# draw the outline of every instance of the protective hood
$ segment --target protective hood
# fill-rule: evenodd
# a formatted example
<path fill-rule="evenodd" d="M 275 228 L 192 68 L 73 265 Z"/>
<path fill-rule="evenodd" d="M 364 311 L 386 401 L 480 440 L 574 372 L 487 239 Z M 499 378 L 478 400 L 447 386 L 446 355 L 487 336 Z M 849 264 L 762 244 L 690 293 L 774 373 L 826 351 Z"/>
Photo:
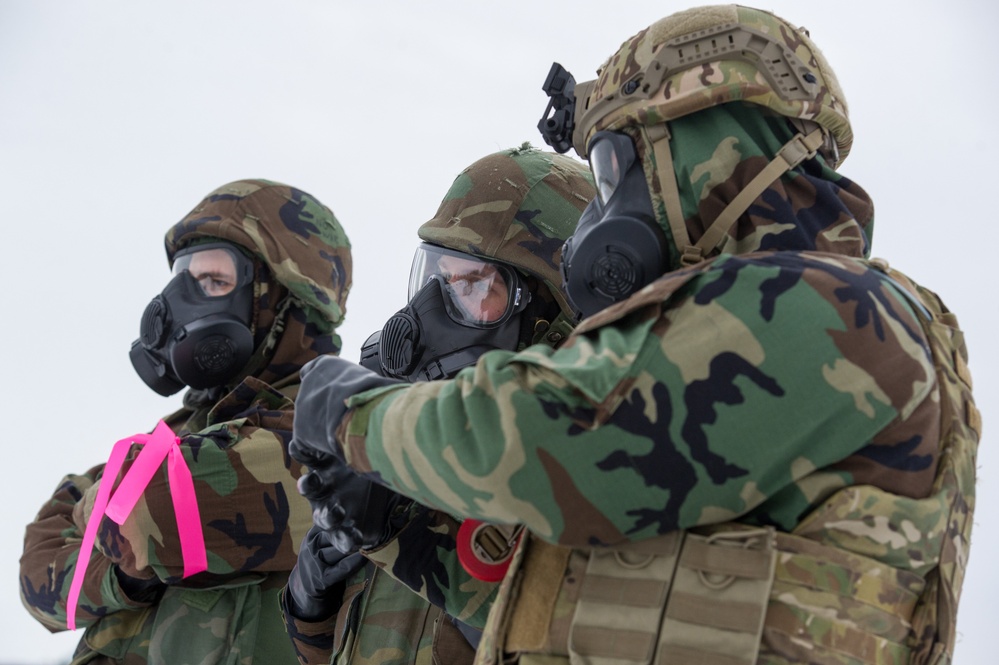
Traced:
<path fill-rule="evenodd" d="M 297 374 L 302 365 L 318 355 L 340 352 L 341 340 L 334 330 L 342 322 L 351 281 L 352 264 L 349 240 L 333 213 L 315 198 L 301 190 L 271 181 L 255 179 L 232 182 L 213 191 L 167 233 L 165 241 L 167 255 L 172 267 L 175 254 L 186 246 L 222 239 L 243 247 L 255 260 L 254 300 L 251 321 L 256 350 L 239 378 L 252 375 L 270 383 Z"/>
<path fill-rule="evenodd" d="M 869 256 L 873 231 L 873 202 L 864 190 L 832 169 L 820 153 L 786 173 L 765 190 L 731 228 L 719 248 L 722 253 L 741 254 L 761 250 L 771 251 L 790 250 L 827 252 L 860 258 Z M 670 144 L 685 226 L 692 242 L 696 242 L 715 219 L 795 134 L 787 119 L 759 106 L 737 102 L 709 108 L 669 122 Z M 623 130 L 633 137 L 644 167 L 656 217 L 669 242 L 672 266 L 679 266 L 679 254 L 666 215 L 661 179 L 672 175 L 665 169 L 657 172 L 654 154 L 644 129 L 630 127 Z"/>

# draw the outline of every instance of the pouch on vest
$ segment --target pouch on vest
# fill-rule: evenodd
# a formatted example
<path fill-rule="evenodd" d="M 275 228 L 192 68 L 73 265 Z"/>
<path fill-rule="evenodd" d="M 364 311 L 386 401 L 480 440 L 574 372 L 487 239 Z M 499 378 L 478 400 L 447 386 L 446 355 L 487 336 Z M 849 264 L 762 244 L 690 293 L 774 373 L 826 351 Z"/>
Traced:
<path fill-rule="evenodd" d="M 691 662 L 707 665 L 754 664 L 776 564 L 773 530 L 732 526 L 712 533 L 675 532 L 661 537 L 616 548 L 593 549 L 586 554 L 531 539 L 521 567 L 515 573 L 521 580 L 508 601 L 506 638 L 493 653 L 519 652 L 521 665 L 562 662 L 574 665 L 666 665 Z M 552 575 L 559 561 L 563 567 Z"/>

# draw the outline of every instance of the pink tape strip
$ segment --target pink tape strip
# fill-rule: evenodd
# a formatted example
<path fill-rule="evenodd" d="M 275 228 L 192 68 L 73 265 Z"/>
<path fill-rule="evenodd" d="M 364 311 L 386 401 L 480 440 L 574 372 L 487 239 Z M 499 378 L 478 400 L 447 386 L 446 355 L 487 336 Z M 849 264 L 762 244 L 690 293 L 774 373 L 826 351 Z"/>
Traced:
<path fill-rule="evenodd" d="M 67 601 L 67 627 L 75 631 L 75 617 L 79 596 L 100 522 L 105 515 L 120 525 L 124 523 L 162 463 L 166 458 L 171 496 L 177 523 L 184 567 L 183 578 L 207 570 L 207 556 L 192 475 L 179 447 L 180 440 L 161 419 L 152 434 L 138 434 L 115 443 L 105 468 L 92 512 L 87 525 Z M 126 475 L 111 497 L 111 489 L 132 443 L 144 446 Z"/>

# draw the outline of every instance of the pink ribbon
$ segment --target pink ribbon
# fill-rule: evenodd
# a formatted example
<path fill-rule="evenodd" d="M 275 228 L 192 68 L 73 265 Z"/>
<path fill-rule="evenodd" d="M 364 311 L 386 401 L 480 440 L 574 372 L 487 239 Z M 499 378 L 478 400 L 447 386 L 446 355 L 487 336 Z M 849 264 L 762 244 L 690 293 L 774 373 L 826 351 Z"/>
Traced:
<path fill-rule="evenodd" d="M 75 616 L 80 593 L 99 525 L 105 515 L 120 525 L 124 523 L 152 478 L 166 458 L 171 497 L 177 522 L 184 567 L 183 578 L 207 570 L 207 556 L 192 475 L 179 447 L 180 440 L 161 419 L 151 434 L 138 434 L 116 442 L 107 461 L 91 515 L 88 521 L 67 600 L 67 627 L 74 631 L 76 627 Z M 111 497 L 112 486 L 133 443 L 145 446 Z"/>

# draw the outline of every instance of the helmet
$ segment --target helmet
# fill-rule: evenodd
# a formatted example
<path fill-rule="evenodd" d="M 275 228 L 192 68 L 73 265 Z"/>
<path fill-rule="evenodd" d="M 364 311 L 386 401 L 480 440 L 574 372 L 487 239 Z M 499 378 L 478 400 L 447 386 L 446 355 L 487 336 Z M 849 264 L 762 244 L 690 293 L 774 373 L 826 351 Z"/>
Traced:
<path fill-rule="evenodd" d="M 835 74 L 806 32 L 769 12 L 733 4 L 693 8 L 665 17 L 623 43 L 616 53 L 598 70 L 597 80 L 575 85 L 577 103 L 573 144 L 579 156 L 586 158 L 588 142 L 596 132 L 634 125 L 653 126 L 714 106 L 738 100 L 760 105 L 789 118 L 815 122 L 831 140 L 824 142 L 823 155 L 834 168 L 848 156 L 853 138 L 846 102 Z"/>
<path fill-rule="evenodd" d="M 229 241 L 246 249 L 266 266 L 275 280 L 290 292 L 291 296 L 326 321 L 325 329 L 330 331 L 342 322 L 346 311 L 346 300 L 351 283 L 352 264 L 349 240 L 332 211 L 308 193 L 284 184 L 260 179 L 236 181 L 222 186 L 210 193 L 166 234 L 165 243 L 168 258 L 172 266 L 176 253 L 187 245 L 208 239 Z"/>
<path fill-rule="evenodd" d="M 762 194 L 789 171 L 819 155 L 829 173 L 848 155 L 853 140 L 846 103 L 835 75 L 805 32 L 769 12 L 733 5 L 699 7 L 668 16 L 630 38 L 598 71 L 598 79 L 578 84 L 559 64 L 554 64 L 543 88 L 552 98 L 539 125 L 545 140 L 562 152 L 573 146 L 580 157 L 588 158 L 595 145 L 618 149 L 616 159 L 631 159 L 627 151 L 634 150 L 652 200 L 641 206 L 664 232 L 663 241 L 644 272 L 654 273 L 658 265 L 676 267 L 697 263 L 728 242 L 732 228 Z M 679 187 L 672 143 L 683 138 L 689 159 L 691 145 L 709 136 L 690 129 L 699 121 L 759 124 L 753 116 L 763 119 L 780 141 L 722 208 L 695 222 L 693 236 L 687 225 L 691 208 L 700 206 L 692 187 Z M 609 140 L 614 133 L 626 136 L 630 145 L 615 145 Z M 642 280 L 630 280 L 625 295 L 642 285 Z M 591 158 L 595 176 L 599 182 L 603 176 Z"/>
<path fill-rule="evenodd" d="M 491 154 L 475 162 L 459 174 L 445 196 L 436 214 L 419 228 L 418 235 L 423 241 L 476 256 L 488 258 L 507 264 L 541 281 L 567 320 L 574 321 L 577 314 L 563 293 L 560 269 L 562 244 L 574 231 L 582 211 L 595 195 L 592 177 L 586 165 L 572 158 L 540 150 L 525 142 L 521 147 Z"/>
<path fill-rule="evenodd" d="M 497 152 L 478 160 L 457 176 L 434 217 L 419 228 L 418 235 L 425 242 L 417 248 L 410 277 L 409 303 L 364 343 L 360 364 L 386 375 L 409 380 L 433 380 L 452 376 L 490 349 L 514 350 L 532 343 L 546 343 L 554 347 L 569 335 L 578 317 L 561 288 L 560 266 L 562 247 L 595 191 L 587 167 L 575 159 L 538 150 L 525 143 L 519 148 Z"/>
<path fill-rule="evenodd" d="M 217 188 L 166 234 L 166 252 L 175 276 L 145 310 L 140 327 L 140 338 L 133 343 L 129 358 L 144 383 L 161 395 L 170 395 L 185 386 L 212 393 L 243 376 L 255 374 L 267 382 L 295 374 L 311 357 L 340 350 L 340 341 L 333 331 L 343 318 L 351 279 L 350 243 L 332 212 L 311 196 L 295 188 L 264 180 L 241 180 Z"/>

